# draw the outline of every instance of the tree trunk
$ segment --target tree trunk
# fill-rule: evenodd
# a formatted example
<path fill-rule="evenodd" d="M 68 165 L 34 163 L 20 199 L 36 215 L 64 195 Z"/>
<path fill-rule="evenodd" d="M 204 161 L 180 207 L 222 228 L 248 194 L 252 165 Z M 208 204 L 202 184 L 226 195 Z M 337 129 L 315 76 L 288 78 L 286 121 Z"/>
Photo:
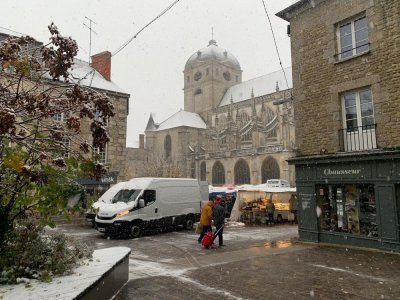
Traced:
<path fill-rule="evenodd" d="M 6 234 L 12 229 L 12 226 L 10 220 L 10 215 L 6 213 L 2 212 L 0 212 L 0 245 L 2 245 L 5 239 Z"/>

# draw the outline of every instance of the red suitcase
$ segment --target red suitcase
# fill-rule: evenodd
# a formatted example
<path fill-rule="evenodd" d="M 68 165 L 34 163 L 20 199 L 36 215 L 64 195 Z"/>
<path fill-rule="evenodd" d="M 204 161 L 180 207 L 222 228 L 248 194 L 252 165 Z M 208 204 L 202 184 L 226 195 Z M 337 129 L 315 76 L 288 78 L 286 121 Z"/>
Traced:
<path fill-rule="evenodd" d="M 205 248 L 210 248 L 213 243 L 215 239 L 218 235 L 218 232 L 225 226 L 223 225 L 220 229 L 213 234 L 212 231 L 210 231 L 206 232 L 201 242 L 202 246 Z"/>

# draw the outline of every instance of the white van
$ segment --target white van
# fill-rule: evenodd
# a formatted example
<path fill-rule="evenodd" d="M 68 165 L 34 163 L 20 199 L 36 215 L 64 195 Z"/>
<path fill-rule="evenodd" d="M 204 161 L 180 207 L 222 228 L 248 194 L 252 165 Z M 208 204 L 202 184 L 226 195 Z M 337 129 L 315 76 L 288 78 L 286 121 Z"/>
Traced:
<path fill-rule="evenodd" d="M 94 225 L 96 213 L 104 204 L 111 203 L 114 196 L 122 189 L 126 186 L 128 186 L 128 181 L 126 182 L 119 182 L 111 187 L 95 202 L 92 205 L 86 212 L 85 216 L 87 221 L 93 223 L 93 226 Z"/>
<path fill-rule="evenodd" d="M 96 229 L 101 232 L 109 236 L 114 235 L 130 236 L 136 238 L 145 232 L 150 231 L 162 232 L 170 228 L 174 228 L 178 226 L 182 226 L 186 229 L 192 229 L 194 222 L 199 221 L 200 215 L 200 203 L 208 199 L 208 186 L 207 182 L 200 182 L 196 179 L 176 178 L 136 178 L 126 182 L 113 197 L 110 203 L 101 205 L 95 219 Z"/>

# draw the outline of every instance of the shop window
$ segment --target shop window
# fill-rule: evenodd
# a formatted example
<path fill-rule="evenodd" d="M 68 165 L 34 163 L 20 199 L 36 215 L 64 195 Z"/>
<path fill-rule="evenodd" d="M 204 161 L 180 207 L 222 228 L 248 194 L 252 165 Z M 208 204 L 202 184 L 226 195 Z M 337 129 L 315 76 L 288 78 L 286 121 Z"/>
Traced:
<path fill-rule="evenodd" d="M 374 185 L 370 184 L 348 184 L 344 185 L 316 185 L 317 205 L 317 211 L 319 219 L 319 224 L 322 231 L 343 232 L 359 235 L 364 235 L 370 237 L 378 237 L 378 232 L 376 214 L 376 206 Z"/>
<path fill-rule="evenodd" d="M 369 50 L 368 27 L 367 17 L 364 15 L 341 23 L 337 27 L 338 54 L 338 59 L 341 60 L 355 56 L 368 51 Z"/>

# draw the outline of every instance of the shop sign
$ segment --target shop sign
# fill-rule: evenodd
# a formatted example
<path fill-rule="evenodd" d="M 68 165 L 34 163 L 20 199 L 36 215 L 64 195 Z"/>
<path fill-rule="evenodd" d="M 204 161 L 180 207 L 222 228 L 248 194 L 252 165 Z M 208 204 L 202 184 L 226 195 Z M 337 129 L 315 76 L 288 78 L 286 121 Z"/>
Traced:
<path fill-rule="evenodd" d="M 322 168 L 317 168 L 317 177 L 330 178 L 353 178 L 366 177 L 370 177 L 370 171 L 372 171 L 368 168 L 366 169 L 360 166 L 353 166 L 349 165 L 351 166 L 341 167 L 337 167 L 337 166 Z"/>
<path fill-rule="evenodd" d="M 100 178 L 100 180 L 96 180 L 88 178 L 82 178 L 79 180 L 80 184 L 85 185 L 107 185 L 117 183 L 118 172 L 111 172 Z"/>
<path fill-rule="evenodd" d="M 324 170 L 324 175 L 327 176 L 344 175 L 358 175 L 361 171 L 361 169 L 335 169 L 327 168 L 325 169 Z"/>

